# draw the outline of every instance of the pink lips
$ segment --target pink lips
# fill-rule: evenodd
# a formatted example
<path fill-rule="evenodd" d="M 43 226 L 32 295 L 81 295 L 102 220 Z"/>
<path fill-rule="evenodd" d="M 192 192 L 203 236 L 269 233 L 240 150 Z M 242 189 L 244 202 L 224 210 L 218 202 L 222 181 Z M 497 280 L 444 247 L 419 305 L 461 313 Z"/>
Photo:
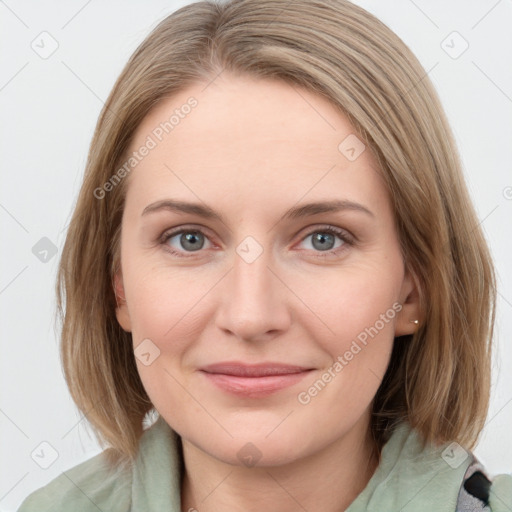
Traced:
<path fill-rule="evenodd" d="M 248 365 L 241 362 L 234 361 L 232 362 L 225 362 L 209 365 L 201 368 L 200 371 L 214 384 L 225 391 L 236 394 L 249 397 L 262 397 L 276 392 L 292 385 L 298 382 L 313 370 L 312 369 L 303 367 L 270 362 L 253 365 Z"/>

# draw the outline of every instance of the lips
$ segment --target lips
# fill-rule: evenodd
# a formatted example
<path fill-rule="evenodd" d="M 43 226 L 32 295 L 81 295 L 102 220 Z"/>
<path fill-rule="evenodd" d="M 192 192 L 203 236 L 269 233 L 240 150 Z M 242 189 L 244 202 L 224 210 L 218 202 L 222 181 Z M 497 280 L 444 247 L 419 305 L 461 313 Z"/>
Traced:
<path fill-rule="evenodd" d="M 201 368 L 202 371 L 213 374 L 220 374 L 251 378 L 252 378 L 293 374 L 302 372 L 312 369 L 304 367 L 278 363 L 262 363 L 254 365 L 250 365 L 236 361 L 234 362 L 225 362 L 213 364 Z"/>
<path fill-rule="evenodd" d="M 272 362 L 250 365 L 236 361 L 214 364 L 203 367 L 200 371 L 210 383 L 225 392 L 245 398 L 262 398 L 275 393 L 296 384 L 314 369 L 298 366 Z"/>

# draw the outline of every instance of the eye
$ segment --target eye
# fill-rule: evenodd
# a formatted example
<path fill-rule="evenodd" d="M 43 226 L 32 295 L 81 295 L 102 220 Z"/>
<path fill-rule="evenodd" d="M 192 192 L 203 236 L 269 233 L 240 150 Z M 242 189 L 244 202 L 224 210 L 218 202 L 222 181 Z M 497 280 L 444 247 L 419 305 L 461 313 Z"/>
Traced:
<path fill-rule="evenodd" d="M 311 248 L 306 249 L 318 253 L 314 256 L 323 258 L 339 254 L 347 250 L 354 242 L 352 236 L 342 229 L 332 226 L 321 226 L 310 232 L 302 239 L 302 243 L 311 237 Z M 188 257 L 192 256 L 194 252 L 198 252 L 205 248 L 205 240 L 212 246 L 207 236 L 202 229 L 182 227 L 176 230 L 165 232 L 160 239 L 160 243 L 165 246 L 166 250 L 175 256 L 180 257 Z M 336 245 L 336 237 L 342 242 Z M 186 256 L 187 252 L 191 256 Z"/>
<path fill-rule="evenodd" d="M 317 257 L 326 257 L 339 254 L 347 250 L 350 245 L 353 245 L 353 239 L 347 232 L 339 228 L 332 226 L 323 226 L 312 231 L 302 239 L 303 242 L 311 237 L 311 241 L 312 251 L 320 253 L 314 255 Z M 342 242 L 335 246 L 335 239 L 338 238 Z"/>
<path fill-rule="evenodd" d="M 205 240 L 209 240 L 205 233 L 201 230 L 196 228 L 181 228 L 178 230 L 164 233 L 161 239 L 161 243 L 166 246 L 166 249 L 174 255 L 180 257 L 188 257 L 183 255 L 183 252 L 197 252 L 204 248 Z"/>

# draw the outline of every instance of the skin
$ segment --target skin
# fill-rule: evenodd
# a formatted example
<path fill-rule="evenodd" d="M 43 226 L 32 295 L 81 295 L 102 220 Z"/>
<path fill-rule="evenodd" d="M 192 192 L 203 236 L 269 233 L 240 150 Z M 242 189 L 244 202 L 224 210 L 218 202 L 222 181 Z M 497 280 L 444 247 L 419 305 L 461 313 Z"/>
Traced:
<path fill-rule="evenodd" d="M 420 318 L 416 281 L 404 267 L 390 199 L 375 158 L 368 147 L 352 162 L 337 147 L 354 130 L 347 118 L 320 96 L 282 82 L 223 74 L 208 86 L 197 84 L 157 105 L 139 125 L 130 149 L 137 150 L 152 131 L 193 95 L 199 103 L 130 173 L 122 225 L 121 268 L 114 280 L 119 302 L 116 316 L 123 329 L 132 333 L 134 348 L 148 338 L 161 352 L 147 367 L 137 359 L 137 367 L 145 389 L 159 413 L 182 438 L 185 469 L 182 487 L 182 509 L 243 511 L 262 510 L 272 511 L 321 510 L 325 512 L 344 510 L 366 486 L 378 464 L 368 430 L 372 401 L 388 365 L 395 336 L 413 333 L 417 327 L 411 320 Z M 254 363 L 276 361 L 315 369 L 299 382 L 264 398 L 239 397 L 219 389 L 197 370 L 203 365 L 232 360 Z M 306 404 L 298 403 L 298 394 L 305 391 L 343 355 L 362 331 L 373 325 L 395 303 L 401 304 L 403 309 L 382 327 L 323 389 Z M 374 215 L 352 210 L 322 213 L 296 219 L 283 219 L 284 213 L 294 205 L 344 198 L 366 206 Z M 223 216 L 224 222 L 166 210 L 141 215 L 148 205 L 170 198 L 207 204 Z M 339 253 L 326 256 L 313 237 L 328 225 L 341 228 L 355 239 L 352 245 L 335 236 L 327 245 Z M 196 252 L 177 235 L 162 241 L 163 233 L 179 226 L 203 231 Z M 235 251 L 248 235 L 254 238 L 264 252 L 250 264 Z M 245 466 L 236 455 L 250 441 L 262 454 L 254 467 Z M 183 258 L 169 253 L 169 248 L 179 251 Z"/>

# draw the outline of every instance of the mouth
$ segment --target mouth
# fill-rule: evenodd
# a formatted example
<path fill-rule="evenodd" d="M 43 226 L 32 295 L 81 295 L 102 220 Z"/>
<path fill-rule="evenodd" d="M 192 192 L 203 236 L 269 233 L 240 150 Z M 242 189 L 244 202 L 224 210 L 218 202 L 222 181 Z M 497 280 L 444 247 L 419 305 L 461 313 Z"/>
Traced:
<path fill-rule="evenodd" d="M 242 396 L 256 398 L 270 395 L 293 385 L 297 383 L 312 372 L 313 368 L 276 363 L 263 363 L 255 365 L 249 365 L 235 361 L 214 364 L 203 367 L 199 370 L 210 382 L 223 391 Z"/>

